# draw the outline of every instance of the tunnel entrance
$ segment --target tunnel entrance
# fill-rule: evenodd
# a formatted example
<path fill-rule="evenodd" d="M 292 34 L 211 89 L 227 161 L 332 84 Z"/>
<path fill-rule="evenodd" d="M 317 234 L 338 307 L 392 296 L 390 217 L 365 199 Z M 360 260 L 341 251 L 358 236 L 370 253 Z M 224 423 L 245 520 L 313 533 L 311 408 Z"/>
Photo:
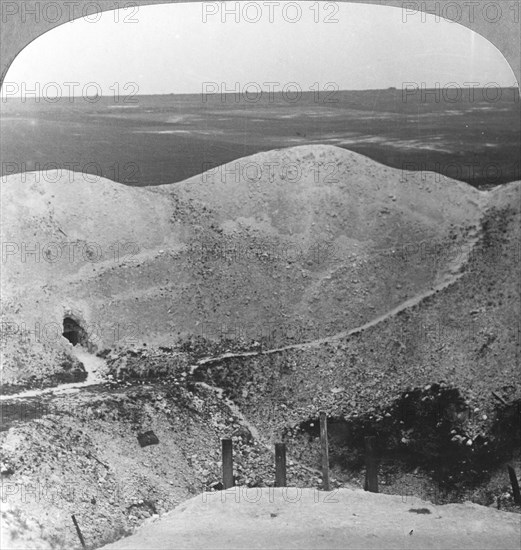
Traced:
<path fill-rule="evenodd" d="M 63 331 L 62 335 L 74 346 L 78 344 L 82 345 L 87 346 L 88 342 L 86 332 L 77 321 L 70 317 L 65 317 L 63 321 Z"/>

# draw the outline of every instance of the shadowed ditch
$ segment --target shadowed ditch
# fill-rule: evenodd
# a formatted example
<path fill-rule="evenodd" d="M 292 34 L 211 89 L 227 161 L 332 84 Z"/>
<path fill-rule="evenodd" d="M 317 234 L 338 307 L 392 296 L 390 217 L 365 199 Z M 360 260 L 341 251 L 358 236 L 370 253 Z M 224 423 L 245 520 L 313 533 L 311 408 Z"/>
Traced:
<path fill-rule="evenodd" d="M 359 471 L 364 468 L 364 438 L 371 435 L 376 437 L 376 452 L 380 463 L 385 467 L 394 467 L 406 472 L 421 468 L 444 490 L 457 492 L 486 482 L 490 477 L 490 472 L 512 458 L 520 446 L 520 421 L 521 401 L 496 405 L 488 431 L 472 438 L 466 432 L 467 423 L 473 414 L 458 389 L 433 384 L 424 388 L 403 392 L 400 398 L 391 406 L 378 414 L 373 413 L 347 419 L 340 416 L 328 417 L 330 444 L 330 463 L 332 467 L 336 466 L 342 471 Z M 311 418 L 300 423 L 295 434 L 307 439 L 307 444 L 312 444 L 319 436 L 319 418 Z"/>

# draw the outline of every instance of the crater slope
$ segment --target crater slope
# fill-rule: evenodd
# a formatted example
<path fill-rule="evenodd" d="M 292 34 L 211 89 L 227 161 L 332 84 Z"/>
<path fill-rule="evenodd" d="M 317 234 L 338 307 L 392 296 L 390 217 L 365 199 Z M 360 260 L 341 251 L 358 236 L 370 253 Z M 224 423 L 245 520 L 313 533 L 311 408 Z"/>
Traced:
<path fill-rule="evenodd" d="M 411 173 L 388 168 L 355 153 L 331 146 L 304 146 L 257 154 L 209 171 L 180 183 L 148 188 L 132 188 L 100 178 L 71 172 L 28 173 L 10 176 L 2 182 L 3 310 L 4 382 L 26 384 L 28 380 L 40 380 L 67 368 L 68 343 L 61 335 L 62 320 L 68 315 L 86 330 L 91 344 L 99 349 L 118 346 L 129 347 L 142 344 L 170 346 L 195 334 L 210 339 L 260 343 L 267 348 L 319 339 L 363 325 L 456 274 L 477 239 L 488 195 L 463 183 L 432 173 Z"/>

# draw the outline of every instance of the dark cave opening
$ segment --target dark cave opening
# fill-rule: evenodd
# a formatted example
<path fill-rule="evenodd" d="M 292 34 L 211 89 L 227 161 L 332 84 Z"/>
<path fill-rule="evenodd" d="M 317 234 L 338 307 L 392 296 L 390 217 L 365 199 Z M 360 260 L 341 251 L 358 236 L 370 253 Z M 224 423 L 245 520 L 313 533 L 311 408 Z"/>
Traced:
<path fill-rule="evenodd" d="M 62 335 L 74 346 L 78 345 L 78 344 L 82 345 L 87 346 L 88 343 L 87 334 L 86 332 L 77 321 L 70 317 L 65 317 L 63 321 L 63 331 Z"/>

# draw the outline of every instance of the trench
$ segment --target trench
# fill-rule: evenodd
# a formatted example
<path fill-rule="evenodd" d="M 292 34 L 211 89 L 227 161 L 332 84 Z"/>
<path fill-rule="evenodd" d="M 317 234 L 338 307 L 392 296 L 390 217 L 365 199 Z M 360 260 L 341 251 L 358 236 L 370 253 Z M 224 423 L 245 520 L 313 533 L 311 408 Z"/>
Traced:
<path fill-rule="evenodd" d="M 443 489 L 456 492 L 485 483 L 489 480 L 492 471 L 513 458 L 521 447 L 521 400 L 496 405 L 487 432 L 471 438 L 467 433 L 468 422 L 472 420 L 473 413 L 468 407 L 458 389 L 433 384 L 427 389 L 423 388 L 405 392 L 389 407 L 377 414 L 373 413 L 350 418 L 339 416 L 328 417 L 329 452 L 330 464 L 344 472 L 362 472 L 365 467 L 365 436 L 376 436 L 376 453 L 381 469 L 391 468 L 409 472 L 419 468 Z M 301 447 L 316 446 L 320 433 L 319 419 L 314 417 L 303 420 L 299 425 L 286 429 L 286 435 L 295 438 Z"/>

